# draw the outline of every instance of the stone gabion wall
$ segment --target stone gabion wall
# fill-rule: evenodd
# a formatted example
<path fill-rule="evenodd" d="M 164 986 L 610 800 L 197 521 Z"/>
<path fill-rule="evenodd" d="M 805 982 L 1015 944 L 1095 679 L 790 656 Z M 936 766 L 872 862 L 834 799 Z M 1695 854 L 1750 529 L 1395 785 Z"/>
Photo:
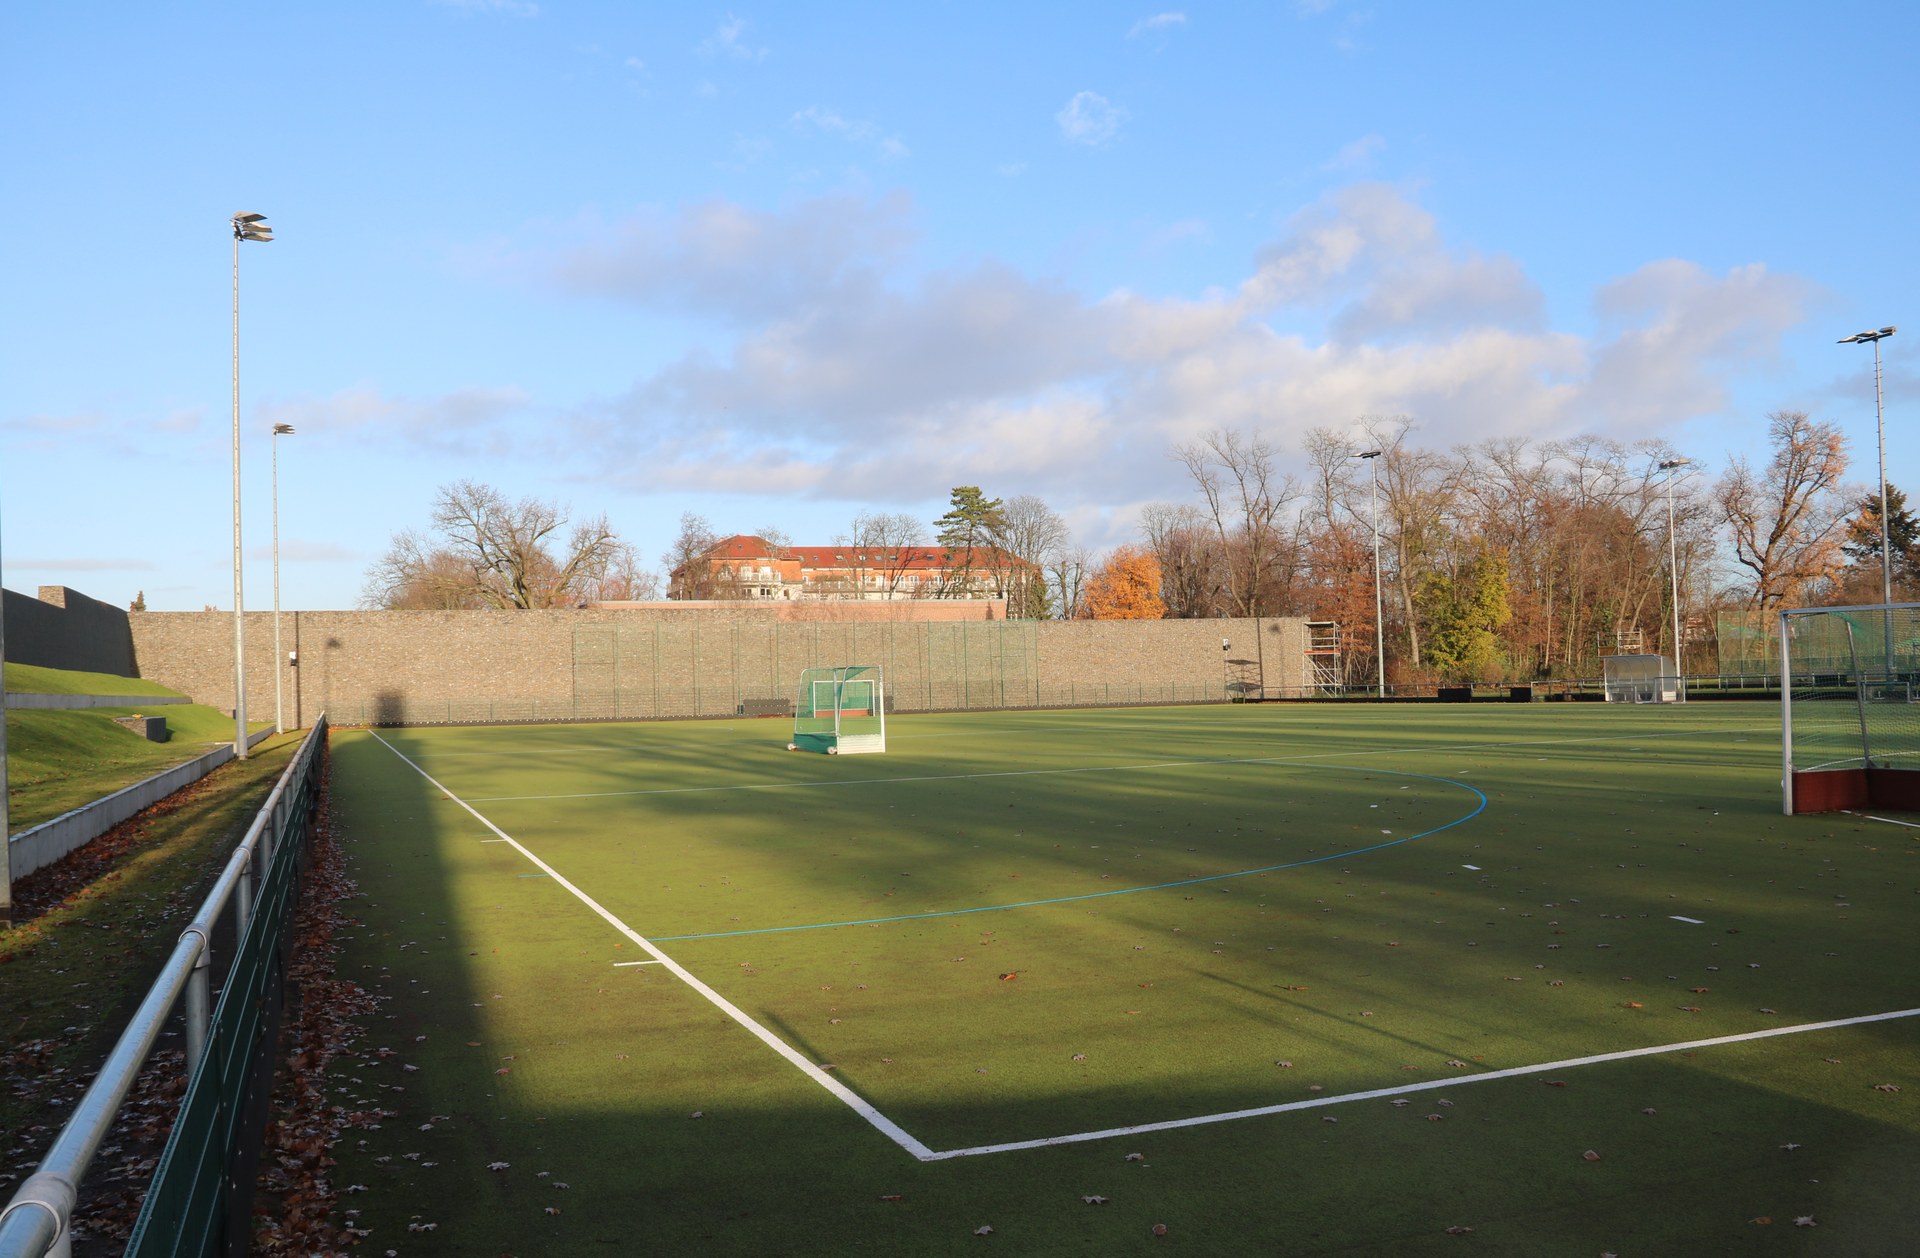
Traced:
<path fill-rule="evenodd" d="M 895 711 L 1222 701 L 1234 680 L 1264 677 L 1267 698 L 1298 696 L 1310 685 L 1304 621 L 1288 619 L 1130 622 L 937 621 L 828 615 L 807 619 L 746 605 L 695 610 L 605 609 L 505 612 L 283 612 L 281 674 L 286 722 L 302 726 L 323 710 L 342 724 L 729 716 L 750 700 L 791 697 L 802 669 L 820 665 L 880 664 Z M 132 613 L 131 628 L 139 674 L 222 709 L 233 706 L 232 618 L 229 613 Z M 247 708 L 251 719 L 271 719 L 275 710 L 271 612 L 246 614 Z"/>

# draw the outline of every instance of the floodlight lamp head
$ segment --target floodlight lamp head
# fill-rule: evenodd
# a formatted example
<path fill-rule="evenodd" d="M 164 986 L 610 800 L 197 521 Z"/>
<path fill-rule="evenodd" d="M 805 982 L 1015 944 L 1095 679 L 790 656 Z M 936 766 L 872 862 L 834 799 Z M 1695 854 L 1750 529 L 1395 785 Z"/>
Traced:
<path fill-rule="evenodd" d="M 1383 451 L 1378 449 L 1368 451 L 1355 453 L 1351 457 L 1363 459 L 1373 459 L 1381 456 Z"/>
<path fill-rule="evenodd" d="M 283 423 L 277 423 L 273 425 L 272 431 L 274 435 L 293 435 L 296 430 L 291 424 Z"/>
<path fill-rule="evenodd" d="M 1658 465 L 1659 470 L 1671 470 L 1690 465 L 1692 460 L 1685 457 L 1677 457 L 1661 461 Z"/>
<path fill-rule="evenodd" d="M 265 215 L 255 212 L 239 212 L 231 216 L 234 223 L 252 223 L 264 221 Z"/>

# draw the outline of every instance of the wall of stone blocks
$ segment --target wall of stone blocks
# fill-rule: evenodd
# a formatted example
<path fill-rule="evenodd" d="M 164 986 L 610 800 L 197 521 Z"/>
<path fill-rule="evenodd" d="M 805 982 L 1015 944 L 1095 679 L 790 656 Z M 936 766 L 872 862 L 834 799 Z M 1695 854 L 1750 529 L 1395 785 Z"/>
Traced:
<path fill-rule="evenodd" d="M 12 662 L 53 668 L 107 673 L 119 676 L 136 676 L 128 612 L 62 586 L 40 586 L 37 598 L 29 598 L 10 590 L 0 591 L 0 615 L 4 615 L 5 658 Z"/>
<path fill-rule="evenodd" d="M 284 612 L 281 668 L 286 723 L 302 726 L 323 710 L 341 724 L 729 716 L 746 700 L 791 696 L 802 669 L 821 665 L 880 664 L 895 711 L 1220 701 L 1233 675 L 1264 675 L 1267 698 L 1299 696 L 1307 685 L 1305 622 L 1291 619 L 1123 622 L 937 621 L 852 617 L 798 619 L 770 608 L 745 606 L 701 610 L 599 609 L 507 612 Z M 223 710 L 233 705 L 231 613 L 132 613 L 131 630 L 140 674 Z M 274 716 L 272 614 L 246 614 L 247 704 L 250 720 Z"/>

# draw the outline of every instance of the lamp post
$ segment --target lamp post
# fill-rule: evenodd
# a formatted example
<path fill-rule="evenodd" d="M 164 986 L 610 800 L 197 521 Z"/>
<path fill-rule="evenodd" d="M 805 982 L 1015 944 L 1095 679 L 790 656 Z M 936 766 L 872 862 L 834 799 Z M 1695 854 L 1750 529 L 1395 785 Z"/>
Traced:
<path fill-rule="evenodd" d="M 1386 698 L 1385 675 L 1383 606 L 1381 587 L 1380 542 L 1377 496 L 1377 460 L 1383 452 L 1380 448 L 1350 456 L 1367 461 L 1370 473 L 1370 496 L 1373 542 L 1373 574 L 1376 634 L 1377 696 L 1382 699 Z"/>
<path fill-rule="evenodd" d="M 1686 699 L 1682 661 L 1681 617 L 1679 595 L 1674 500 L 1674 482 L 1680 468 L 1690 465 L 1691 459 L 1676 457 L 1659 462 L 1658 468 L 1668 473 L 1666 482 L 1669 523 L 1669 565 L 1676 691 L 1679 701 L 1684 703 Z"/>
<path fill-rule="evenodd" d="M 1879 470 L 1880 520 L 1883 589 L 1883 603 L 1891 603 L 1889 525 L 1888 518 L 1884 444 L 1884 419 L 1880 341 L 1898 331 L 1895 326 L 1886 326 L 1876 330 L 1864 331 L 1837 342 L 1842 344 L 1869 343 L 1873 344 L 1875 377 L 1877 446 Z"/>
<path fill-rule="evenodd" d="M 232 398 L 232 557 L 234 606 L 235 736 L 234 749 L 236 758 L 243 760 L 248 757 L 245 696 L 240 448 L 239 339 L 239 243 L 243 241 L 268 242 L 272 241 L 272 229 L 265 224 L 265 215 L 243 211 L 231 217 L 233 245 Z"/>
<path fill-rule="evenodd" d="M 285 733 L 283 697 L 284 658 L 282 654 L 279 566 L 277 487 L 277 446 L 279 437 L 292 435 L 296 432 L 291 424 L 277 423 L 272 426 L 272 527 L 274 656 L 276 733 Z"/>
<path fill-rule="evenodd" d="M 1885 468 L 1884 423 L 1880 341 L 1895 334 L 1898 328 L 1890 325 L 1878 329 L 1860 332 L 1837 342 L 1843 344 L 1871 343 L 1874 351 L 1876 410 L 1876 428 L 1879 474 L 1879 506 L 1882 571 L 1882 605 L 1892 603 L 1889 531 L 1889 509 Z M 1883 669 L 1891 671 L 1893 664 L 1891 618 L 1884 616 L 1886 635 Z"/>

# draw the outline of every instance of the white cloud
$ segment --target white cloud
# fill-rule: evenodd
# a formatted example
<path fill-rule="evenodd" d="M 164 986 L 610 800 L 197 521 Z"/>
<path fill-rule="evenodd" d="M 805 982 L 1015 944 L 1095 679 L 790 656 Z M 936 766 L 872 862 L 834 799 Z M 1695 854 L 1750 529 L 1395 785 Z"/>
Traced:
<path fill-rule="evenodd" d="M 1186 25 L 1187 19 L 1186 13 L 1178 11 L 1171 11 L 1156 14 L 1138 21 L 1129 29 L 1127 37 L 1133 39 L 1152 34 L 1162 34 L 1173 28 Z"/>
<path fill-rule="evenodd" d="M 84 432 L 98 429 L 106 422 L 105 415 L 90 411 L 60 415 L 36 414 L 16 419 L 0 420 L 0 428 L 37 434 L 50 435 Z"/>
<path fill-rule="evenodd" d="M 504 452 L 515 444 L 509 435 L 515 419 L 523 419 L 534 403 L 526 391 L 513 386 L 468 388 L 429 398 L 392 397 L 368 386 L 346 388 L 326 397 L 263 405 L 257 408 L 259 424 L 290 423 L 305 434 L 353 433 L 360 439 L 452 453 L 477 451 Z"/>
<path fill-rule="evenodd" d="M 1286 236 L 1262 254 L 1260 269 L 1242 288 L 1242 297 L 1253 310 L 1296 304 L 1339 303 L 1331 328 L 1342 342 L 1430 333 L 1490 325 L 1536 328 L 1544 317 L 1544 301 L 1537 288 L 1514 259 L 1449 250 L 1432 216 L 1389 185 L 1368 183 L 1349 186 L 1293 217 Z"/>
<path fill-rule="evenodd" d="M 819 106 L 811 106 L 792 115 L 789 126 L 799 132 L 836 136 L 852 143 L 874 146 L 884 157 L 897 158 L 908 156 L 907 146 L 897 138 L 883 135 L 876 123 L 864 120 L 850 120 L 832 109 Z"/>
<path fill-rule="evenodd" d="M 1727 365 L 1752 366 L 1772 359 L 1782 334 L 1797 323 L 1814 292 L 1799 278 L 1774 274 L 1758 263 L 1735 268 L 1724 277 L 1715 277 L 1693 262 L 1670 259 L 1650 263 L 1602 288 L 1595 298 L 1596 309 L 1613 328 L 1613 337 L 1598 350 L 1583 407 L 1593 418 L 1651 427 L 1669 418 L 1676 409 L 1683 415 L 1712 413 L 1722 408 L 1728 399 Z"/>
<path fill-rule="evenodd" d="M 150 560 L 123 557 L 67 558 L 44 559 L 32 557 L 21 558 L 9 555 L 6 562 L 9 570 L 34 571 L 103 572 L 126 571 L 153 571 L 157 566 Z"/>
<path fill-rule="evenodd" d="M 1069 141 L 1095 147 L 1102 146 L 1112 141 L 1129 115 L 1125 109 L 1114 105 L 1105 97 L 1093 91 L 1080 91 L 1054 116 L 1062 134 Z"/>
<path fill-rule="evenodd" d="M 509 265 L 537 267 L 572 289 L 738 320 L 757 320 L 784 314 L 847 289 L 876 285 L 880 269 L 901 257 L 912 238 L 912 203 L 903 193 L 870 201 L 845 195 L 816 198 L 785 212 L 756 211 L 727 201 L 709 201 L 672 213 L 648 208 L 611 223 L 588 217 L 566 225 L 559 235 L 569 242 L 566 247 L 537 253 Z"/>
<path fill-rule="evenodd" d="M 1387 147 L 1387 141 L 1377 133 L 1370 133 L 1346 144 L 1331 158 L 1323 164 L 1322 169 L 1331 172 L 1354 172 L 1371 165 L 1373 157 Z"/>
<path fill-rule="evenodd" d="M 701 43 L 700 50 L 703 54 L 751 62 L 763 61 L 769 53 L 766 47 L 748 43 L 744 37 L 751 23 L 729 12 L 725 19 L 710 37 Z"/>
<path fill-rule="evenodd" d="M 1310 427 L 1349 423 L 1360 414 L 1407 413 L 1419 421 L 1422 442 L 1440 447 L 1508 434 L 1543 439 L 1597 430 L 1624 439 L 1660 434 L 1724 403 L 1728 378 L 1771 352 L 1810 299 L 1805 284 L 1754 266 L 1716 275 L 1690 262 L 1650 263 L 1595 293 L 1600 330 L 1584 336 L 1547 327 L 1541 295 L 1519 261 L 1450 243 L 1429 211 L 1389 185 L 1359 183 L 1300 210 L 1239 277 L 1193 295 L 1086 294 L 991 261 L 923 272 L 912 253 L 913 209 L 907 199 L 822 198 L 773 213 L 717 201 L 566 234 L 588 244 L 548 262 L 570 282 L 622 300 L 725 318 L 728 330 L 637 381 L 625 395 L 573 417 L 557 449 L 592 452 L 589 476 L 649 493 L 664 487 L 791 497 L 936 500 L 953 484 L 992 482 L 996 493 L 1036 492 L 1063 510 L 1163 498 L 1181 491 L 1165 456 L 1170 445 L 1221 425 L 1260 428 L 1286 450 Z"/>

